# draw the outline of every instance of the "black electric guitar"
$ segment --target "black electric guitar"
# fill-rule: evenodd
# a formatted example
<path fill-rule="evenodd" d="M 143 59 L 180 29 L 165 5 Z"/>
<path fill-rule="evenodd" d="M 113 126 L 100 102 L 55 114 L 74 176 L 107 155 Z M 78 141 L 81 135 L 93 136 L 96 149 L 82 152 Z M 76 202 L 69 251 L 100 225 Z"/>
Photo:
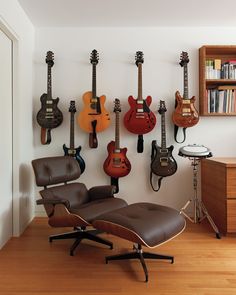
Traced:
<path fill-rule="evenodd" d="M 76 148 L 74 146 L 74 117 L 76 112 L 75 101 L 71 99 L 70 104 L 69 111 L 71 115 L 70 122 L 70 146 L 68 149 L 64 143 L 63 148 L 66 157 L 67 156 L 71 156 L 75 158 L 80 166 L 81 174 L 84 172 L 85 168 L 85 163 L 82 157 L 80 156 L 81 146 L 80 146 Z"/>
<path fill-rule="evenodd" d="M 42 94 L 40 98 L 41 104 L 41 108 L 37 114 L 37 121 L 38 123 L 41 127 L 41 140 L 42 144 L 49 144 L 51 141 L 51 129 L 58 127 L 62 122 L 63 120 L 63 115 L 61 111 L 59 110 L 58 106 L 59 98 L 53 99 L 52 98 L 52 94 L 51 71 L 52 66 L 53 68 L 54 62 L 54 54 L 52 51 L 48 51 L 47 54 L 46 58 L 46 62 L 48 66 L 47 79 L 47 93 Z M 44 139 L 44 135 L 47 131 L 47 140 Z"/>
<path fill-rule="evenodd" d="M 158 191 L 160 188 L 162 178 L 168 176 L 173 175 L 177 170 L 177 164 L 175 160 L 172 155 L 173 147 L 174 149 L 173 145 L 167 148 L 166 145 L 166 138 L 165 119 L 165 115 L 166 109 L 165 102 L 161 100 L 160 103 L 160 107 L 158 111 L 161 116 L 161 146 L 158 146 L 155 139 L 152 142 L 152 146 L 151 165 L 151 169 L 150 182 L 152 187 L 154 191 Z M 158 181 L 158 185 L 159 185 L 158 189 L 154 189 L 154 187 L 152 183 L 152 173 L 158 176 L 159 177 Z"/>

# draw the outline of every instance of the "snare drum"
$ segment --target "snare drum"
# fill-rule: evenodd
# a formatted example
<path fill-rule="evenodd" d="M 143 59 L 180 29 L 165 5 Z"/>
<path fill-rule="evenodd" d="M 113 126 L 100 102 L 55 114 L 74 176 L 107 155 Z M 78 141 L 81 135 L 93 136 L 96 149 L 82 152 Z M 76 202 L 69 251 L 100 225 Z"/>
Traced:
<path fill-rule="evenodd" d="M 192 144 L 194 145 L 188 145 L 180 148 L 179 151 L 178 155 L 184 157 L 190 157 L 203 158 L 212 157 L 212 154 L 210 150 L 206 147 L 202 145 Z"/>

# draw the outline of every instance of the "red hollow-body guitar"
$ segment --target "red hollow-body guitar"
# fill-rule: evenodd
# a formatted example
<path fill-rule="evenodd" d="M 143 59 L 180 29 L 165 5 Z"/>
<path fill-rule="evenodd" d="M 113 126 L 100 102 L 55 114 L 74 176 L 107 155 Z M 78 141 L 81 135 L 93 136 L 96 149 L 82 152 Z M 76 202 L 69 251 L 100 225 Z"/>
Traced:
<path fill-rule="evenodd" d="M 123 177 L 129 174 L 131 170 L 131 165 L 126 155 L 127 151 L 127 148 L 120 148 L 119 131 L 119 113 L 121 112 L 120 103 L 119 99 L 115 99 L 115 104 L 114 111 L 116 115 L 115 134 L 115 141 L 111 141 L 108 145 L 107 148 L 108 152 L 108 156 L 105 161 L 103 167 L 106 174 L 114 178 L 118 178 Z"/>
<path fill-rule="evenodd" d="M 149 110 L 150 103 L 151 105 L 152 99 L 150 95 L 144 100 L 142 96 L 142 65 L 144 61 L 143 57 L 143 53 L 140 51 L 136 51 L 136 64 L 138 68 L 138 97 L 136 100 L 133 96 L 129 96 L 128 101 L 130 106 L 130 110 L 125 114 L 124 119 L 124 124 L 128 131 L 132 132 L 132 133 L 141 135 L 150 132 L 154 127 L 156 123 L 156 118 L 153 112 Z"/>

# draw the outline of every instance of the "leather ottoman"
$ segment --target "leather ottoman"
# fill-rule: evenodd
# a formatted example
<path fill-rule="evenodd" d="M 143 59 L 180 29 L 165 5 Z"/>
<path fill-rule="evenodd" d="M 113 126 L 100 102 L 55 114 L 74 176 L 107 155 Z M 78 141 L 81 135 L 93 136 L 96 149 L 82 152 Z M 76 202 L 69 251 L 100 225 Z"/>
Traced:
<path fill-rule="evenodd" d="M 143 252 L 142 246 L 145 246 L 149 248 L 153 248 L 168 241 L 178 235 L 184 230 L 186 223 L 180 212 L 172 208 L 156 204 L 148 203 L 135 203 L 122 208 L 118 209 L 102 215 L 100 216 L 92 223 L 95 228 L 130 241 L 134 243 L 134 252 L 110 256 L 106 257 L 106 264 L 110 260 L 131 259 L 138 258 L 141 262 L 145 273 L 146 283 L 148 280 L 148 273 L 144 258 L 155 259 L 165 259 L 170 260 L 173 264 L 174 260 L 173 256 L 162 255 L 154 253 Z"/>

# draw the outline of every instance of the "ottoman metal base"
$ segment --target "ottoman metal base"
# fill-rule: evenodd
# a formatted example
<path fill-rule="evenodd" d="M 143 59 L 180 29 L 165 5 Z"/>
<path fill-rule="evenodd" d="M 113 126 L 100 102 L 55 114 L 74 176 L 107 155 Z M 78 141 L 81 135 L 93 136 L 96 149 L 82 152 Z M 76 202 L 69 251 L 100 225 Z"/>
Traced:
<path fill-rule="evenodd" d="M 111 260 L 116 260 L 135 259 L 139 259 L 142 265 L 145 275 L 145 281 L 148 282 L 148 271 L 145 262 L 144 258 L 152 259 L 171 260 L 171 263 L 175 262 L 174 261 L 174 257 L 172 256 L 157 254 L 155 253 L 143 252 L 142 247 L 139 243 L 136 247 L 136 245 L 133 246 L 134 252 L 132 252 L 121 254 L 109 256 L 106 257 L 106 264 Z"/>

